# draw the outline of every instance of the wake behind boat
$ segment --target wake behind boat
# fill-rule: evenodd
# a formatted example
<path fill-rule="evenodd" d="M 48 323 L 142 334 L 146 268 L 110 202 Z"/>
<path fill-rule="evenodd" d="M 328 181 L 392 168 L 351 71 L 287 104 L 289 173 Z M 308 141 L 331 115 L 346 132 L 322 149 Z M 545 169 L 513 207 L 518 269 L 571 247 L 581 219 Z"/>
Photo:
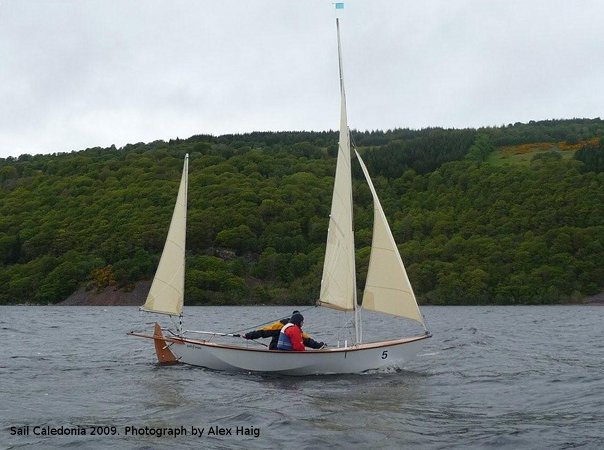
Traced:
<path fill-rule="evenodd" d="M 431 335 L 426 326 L 387 220 L 368 172 L 359 154 L 355 153 L 372 195 L 374 210 L 373 238 L 365 287 L 361 306 L 357 300 L 355 250 L 354 241 L 350 131 L 348 126 L 342 62 L 339 22 L 336 18 L 341 101 L 338 153 L 320 295 L 318 306 L 354 313 L 354 339 L 349 345 L 347 341 L 341 347 L 299 352 L 276 350 L 215 342 L 214 339 L 194 339 L 189 336 L 194 333 L 228 337 L 228 333 L 182 331 L 184 294 L 188 169 L 189 159 L 186 155 L 175 208 L 162 255 L 147 299 L 141 310 L 180 318 L 180 322 L 165 334 L 157 322 L 153 335 L 131 331 L 130 335 L 154 340 L 158 362 L 165 364 L 181 363 L 218 370 L 267 372 L 290 375 L 333 374 L 356 373 L 393 366 L 399 367 L 412 358 Z M 423 334 L 363 344 L 361 309 L 383 313 L 415 321 L 423 327 Z"/>

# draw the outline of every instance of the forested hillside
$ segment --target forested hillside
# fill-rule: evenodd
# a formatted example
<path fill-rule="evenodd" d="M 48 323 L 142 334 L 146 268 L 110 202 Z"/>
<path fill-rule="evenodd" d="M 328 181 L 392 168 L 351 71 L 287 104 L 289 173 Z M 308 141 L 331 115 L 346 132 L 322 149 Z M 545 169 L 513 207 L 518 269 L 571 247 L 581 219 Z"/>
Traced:
<path fill-rule="evenodd" d="M 190 138 L 50 155 L 24 155 L 0 160 L 0 303 L 59 303 L 82 285 L 93 291 L 109 286 L 129 290 L 136 282 L 153 276 L 169 225 L 185 153 L 190 153 L 186 304 L 314 303 L 319 291 L 337 147 L 337 132 L 285 132 L 219 136 L 194 136 Z M 353 132 L 352 137 L 368 165 L 419 300 L 429 304 L 548 303 L 575 301 L 602 291 L 604 282 L 604 123 L 599 118 L 535 122 L 482 129 L 450 130 L 438 129 Z M 363 287 L 371 237 L 372 209 L 370 193 L 358 168 L 353 172 L 359 288 Z"/>

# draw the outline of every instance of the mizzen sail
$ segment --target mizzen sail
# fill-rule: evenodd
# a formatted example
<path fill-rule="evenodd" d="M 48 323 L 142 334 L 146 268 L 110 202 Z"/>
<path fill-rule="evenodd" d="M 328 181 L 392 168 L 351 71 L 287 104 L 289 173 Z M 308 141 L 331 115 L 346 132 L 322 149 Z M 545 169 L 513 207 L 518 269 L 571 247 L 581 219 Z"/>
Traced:
<path fill-rule="evenodd" d="M 186 154 L 180 185 L 174 210 L 167 237 L 157 270 L 148 296 L 142 309 L 151 312 L 173 315 L 178 315 L 182 313 L 184 297 L 185 263 L 185 251 L 187 204 L 188 166 L 188 156 Z"/>
<path fill-rule="evenodd" d="M 390 314 L 407 318 L 417 321 L 425 327 L 424 321 L 420 311 L 411 285 L 391 231 L 378 197 L 366 167 L 359 154 L 355 151 L 357 157 L 360 164 L 373 197 L 374 209 L 374 219 L 373 234 L 370 258 L 362 304 L 364 309 Z"/>

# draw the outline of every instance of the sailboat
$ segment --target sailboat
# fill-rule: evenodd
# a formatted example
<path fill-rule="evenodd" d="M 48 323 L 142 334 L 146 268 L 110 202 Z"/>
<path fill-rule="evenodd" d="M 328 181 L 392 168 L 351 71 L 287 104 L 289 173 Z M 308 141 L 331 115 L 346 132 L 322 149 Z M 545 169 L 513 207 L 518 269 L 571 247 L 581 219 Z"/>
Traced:
<path fill-rule="evenodd" d="M 426 326 L 390 228 L 365 164 L 355 149 L 355 154 L 373 197 L 374 217 L 372 244 L 365 287 L 361 306 L 357 300 L 351 167 L 352 161 L 350 135 L 348 126 L 342 62 L 339 19 L 336 19 L 341 100 L 339 138 L 339 146 L 320 293 L 317 305 L 354 313 L 354 341 L 340 346 L 300 352 L 272 350 L 244 345 L 233 345 L 217 342 L 213 339 L 190 338 L 192 332 L 182 331 L 184 292 L 188 170 L 189 159 L 186 155 L 175 207 L 164 249 L 145 304 L 141 307 L 144 311 L 178 317 L 181 321 L 166 333 L 156 321 L 153 334 L 132 331 L 128 334 L 154 340 L 157 359 L 162 364 L 186 364 L 218 370 L 264 372 L 287 375 L 337 374 L 357 373 L 393 366 L 399 367 L 416 355 L 431 334 Z M 415 321 L 423 327 L 423 334 L 367 343 L 362 342 L 361 309 L 383 313 Z M 227 333 L 208 333 L 214 336 Z"/>

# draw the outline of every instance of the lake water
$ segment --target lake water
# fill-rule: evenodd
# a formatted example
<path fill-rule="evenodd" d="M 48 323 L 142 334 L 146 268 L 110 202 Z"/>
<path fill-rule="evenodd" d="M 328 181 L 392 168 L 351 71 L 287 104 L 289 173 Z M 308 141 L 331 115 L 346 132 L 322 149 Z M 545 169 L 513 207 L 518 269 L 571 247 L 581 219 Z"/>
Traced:
<path fill-rule="evenodd" d="M 126 336 L 126 331 L 145 328 L 155 318 L 129 307 L 0 306 L 0 333 L 4 346 L 0 366 L 0 448 L 125 448 L 140 449 L 163 448 L 296 448 L 477 449 L 490 448 L 529 449 L 604 448 L 604 306 L 481 307 L 426 307 L 422 309 L 434 335 L 416 358 L 401 370 L 342 376 L 280 377 L 246 373 L 231 374 L 184 366 L 159 367 L 150 341 Z M 188 307 L 185 327 L 230 332 L 289 314 L 292 308 L 274 307 Z M 335 332 L 339 327 L 334 311 L 312 309 L 305 312 L 305 328 L 315 338 L 335 345 Z M 365 337 L 397 336 L 389 320 L 369 316 L 365 326 Z M 72 435 L 39 436 L 44 430 L 57 432 L 73 429 Z M 192 434 L 203 428 L 203 436 Z"/>

